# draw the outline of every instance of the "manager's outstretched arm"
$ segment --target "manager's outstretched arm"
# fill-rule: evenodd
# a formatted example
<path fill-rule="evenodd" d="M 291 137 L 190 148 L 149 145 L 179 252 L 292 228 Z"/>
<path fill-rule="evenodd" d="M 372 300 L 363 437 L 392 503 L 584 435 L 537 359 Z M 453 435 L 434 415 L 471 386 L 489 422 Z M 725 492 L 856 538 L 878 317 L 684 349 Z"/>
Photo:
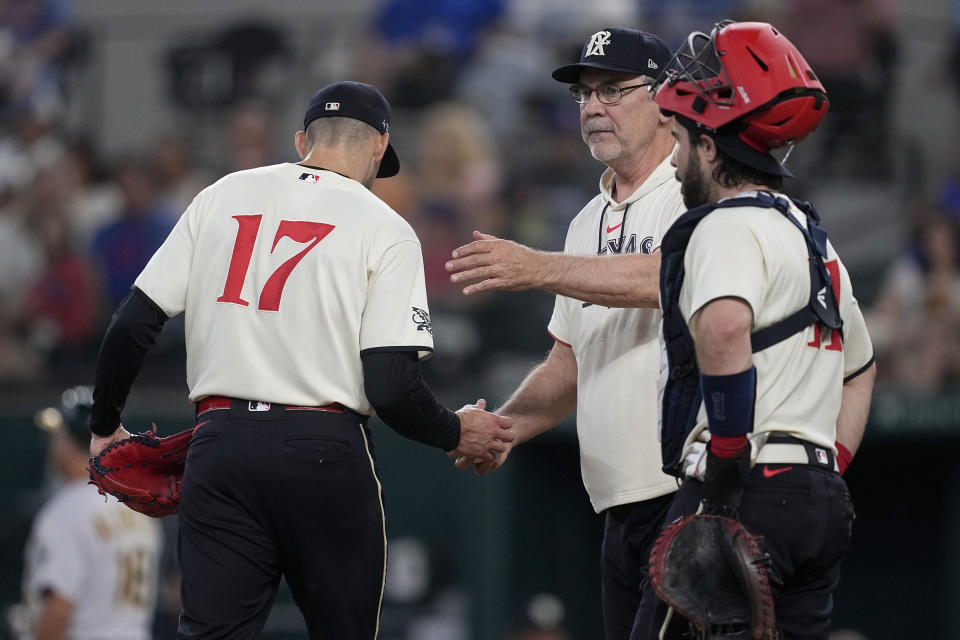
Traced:
<path fill-rule="evenodd" d="M 556 252 L 539 251 L 512 241 L 474 231 L 475 241 L 454 250 L 453 259 L 446 263 L 446 270 L 451 272 L 451 282 L 468 285 L 462 290 L 465 295 L 494 290 L 517 291 L 539 289 L 594 304 L 617 308 L 659 308 L 659 281 L 660 255 L 658 251 L 649 255 L 640 253 L 611 256 L 582 256 Z"/>

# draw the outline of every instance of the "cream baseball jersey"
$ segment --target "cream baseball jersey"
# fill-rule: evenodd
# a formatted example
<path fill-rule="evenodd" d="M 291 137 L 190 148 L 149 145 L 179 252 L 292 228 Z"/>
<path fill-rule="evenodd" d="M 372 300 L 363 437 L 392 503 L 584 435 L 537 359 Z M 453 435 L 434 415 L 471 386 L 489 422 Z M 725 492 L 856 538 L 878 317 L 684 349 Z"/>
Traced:
<path fill-rule="evenodd" d="M 576 419 L 583 481 L 594 509 L 599 512 L 610 507 L 657 497 L 676 490 L 676 480 L 662 472 L 657 427 L 658 406 L 657 393 L 660 313 L 659 309 L 613 308 L 590 304 L 558 295 L 548 329 L 554 338 L 572 347 L 578 368 Z M 627 253 L 653 253 L 673 221 L 685 211 L 674 171 L 668 157 L 629 198 L 617 204 L 611 197 L 613 174 L 609 169 L 601 176 L 600 194 L 588 203 L 569 225 L 564 252 L 576 255 L 605 255 Z"/>
<path fill-rule="evenodd" d="M 339 403 L 364 415 L 374 413 L 364 391 L 360 354 L 367 350 L 412 350 L 425 357 L 433 347 L 420 244 L 411 226 L 361 184 L 334 172 L 286 163 L 229 174 L 199 194 L 137 279 L 135 284 L 170 317 L 186 310 L 187 379 L 191 401 L 217 395 L 307 406 Z"/>
<path fill-rule="evenodd" d="M 793 224 L 772 208 L 739 207 L 719 210 L 704 218 L 693 232 L 684 259 L 685 276 L 679 300 L 680 310 L 687 322 L 694 313 L 713 300 L 725 297 L 739 298 L 751 306 L 754 316 L 753 331 L 767 327 L 807 305 L 810 294 L 809 259 L 804 239 Z M 754 433 L 778 430 L 835 451 L 836 423 L 840 407 L 843 380 L 862 372 L 873 360 L 872 345 L 847 272 L 832 245 L 828 244 L 827 268 L 830 273 L 843 322 L 843 332 L 822 330 L 816 325 L 753 355 L 757 376 Z M 697 424 L 688 439 L 689 444 L 707 429 L 705 413 L 702 406 Z M 791 213 L 804 225 L 806 216 L 791 204 Z"/>
<path fill-rule="evenodd" d="M 146 640 L 150 638 L 158 585 L 158 568 L 162 539 L 159 523 L 122 505 L 112 498 L 107 501 L 83 480 L 63 486 L 40 511 L 35 521 L 26 547 L 23 587 L 26 605 L 35 627 L 42 610 L 42 596 L 48 590 L 71 602 L 72 608 L 65 637 L 69 640 Z"/>

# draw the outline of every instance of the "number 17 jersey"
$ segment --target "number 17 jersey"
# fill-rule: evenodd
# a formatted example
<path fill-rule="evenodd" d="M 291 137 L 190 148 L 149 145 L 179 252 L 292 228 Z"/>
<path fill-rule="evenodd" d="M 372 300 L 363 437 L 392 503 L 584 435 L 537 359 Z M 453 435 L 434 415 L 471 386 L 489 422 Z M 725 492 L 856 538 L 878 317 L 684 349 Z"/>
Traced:
<path fill-rule="evenodd" d="M 134 283 L 170 317 L 185 311 L 187 381 L 192 402 L 212 394 L 304 406 L 338 403 L 365 415 L 374 413 L 364 391 L 360 354 L 368 350 L 410 350 L 426 358 L 433 346 L 420 243 L 410 225 L 360 183 L 330 171 L 286 163 L 229 174 L 200 193 L 186 210 L 171 233 Z"/>

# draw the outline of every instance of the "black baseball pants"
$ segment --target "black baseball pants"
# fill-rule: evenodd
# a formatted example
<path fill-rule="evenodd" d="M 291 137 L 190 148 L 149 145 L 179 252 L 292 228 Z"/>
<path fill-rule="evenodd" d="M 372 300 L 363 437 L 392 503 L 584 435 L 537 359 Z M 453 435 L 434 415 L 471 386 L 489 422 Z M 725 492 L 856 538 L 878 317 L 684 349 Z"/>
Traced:
<path fill-rule="evenodd" d="M 776 623 L 782 640 L 828 640 L 833 606 L 833 594 L 838 584 L 841 565 L 850 545 L 854 510 L 845 481 L 835 471 L 812 465 L 778 465 L 756 464 L 745 485 L 739 513 L 742 524 L 753 534 L 763 536 L 761 548 L 770 555 L 772 563 L 769 576 L 775 604 Z M 694 478 L 683 481 L 665 522 L 697 512 L 703 484 Z M 665 637 L 670 640 L 685 638 L 688 624 L 675 614 Z"/>
<path fill-rule="evenodd" d="M 234 401 L 229 409 L 210 410 L 200 415 L 186 464 L 180 509 L 179 557 L 182 574 L 181 594 L 183 606 L 178 633 L 178 639 L 246 639 L 259 637 L 271 609 L 280 578 L 284 576 L 305 619 L 311 640 L 374 640 L 378 626 L 386 558 L 386 542 L 379 482 L 363 417 L 348 411 L 337 413 L 287 409 L 283 406 Z"/>
<path fill-rule="evenodd" d="M 650 583 L 648 569 L 651 548 L 664 525 L 664 519 L 675 495 L 671 493 L 657 498 L 616 506 L 606 510 L 601 564 L 604 629 L 606 640 L 634 640 L 647 637 L 652 630 L 659 630 L 664 618 L 665 610 L 657 607 L 658 601 Z"/>

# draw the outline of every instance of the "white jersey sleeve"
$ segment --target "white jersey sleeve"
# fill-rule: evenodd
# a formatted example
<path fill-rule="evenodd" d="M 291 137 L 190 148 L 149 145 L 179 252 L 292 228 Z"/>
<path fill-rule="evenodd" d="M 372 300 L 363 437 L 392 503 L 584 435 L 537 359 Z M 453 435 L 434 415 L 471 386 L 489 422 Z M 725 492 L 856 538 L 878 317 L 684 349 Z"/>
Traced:
<path fill-rule="evenodd" d="M 78 528 L 69 517 L 70 513 L 60 510 L 38 520 L 31 542 L 30 555 L 32 562 L 26 586 L 28 591 L 39 594 L 51 590 L 68 601 L 76 602 L 84 587 L 84 577 L 89 573 L 85 563 L 92 555 L 85 547 L 86 538 L 78 533 Z"/>
<path fill-rule="evenodd" d="M 571 325 L 572 319 L 571 306 L 574 304 L 583 304 L 578 301 L 572 299 L 565 296 L 557 295 L 555 298 L 554 310 L 548 325 L 548 331 L 553 338 L 569 346 L 573 341 L 573 335 L 575 331 Z"/>
<path fill-rule="evenodd" d="M 853 297 L 847 316 L 843 318 L 843 343 L 844 365 L 844 379 L 846 380 L 863 372 L 874 360 L 873 347 L 862 312 L 856 299 Z"/>
<path fill-rule="evenodd" d="M 167 238 L 150 260 L 136 280 L 135 285 L 160 307 L 169 318 L 185 311 L 188 285 L 194 255 L 195 237 L 192 229 L 199 207 L 199 201 L 204 193 L 200 193 L 194 200 L 178 221 Z"/>
<path fill-rule="evenodd" d="M 553 313 L 548 324 L 548 332 L 555 339 L 569 346 L 573 344 L 573 337 L 576 332 L 576 327 L 572 325 L 577 321 L 574 305 L 582 305 L 580 301 L 561 295 L 556 295 Z M 571 254 L 576 254 L 571 239 L 573 235 L 572 231 L 574 224 L 573 220 L 568 228 L 564 249 L 564 253 Z"/>
<path fill-rule="evenodd" d="M 734 220 L 729 216 L 715 213 L 702 221 L 692 233 L 684 259 L 684 265 L 687 276 L 682 291 L 681 308 L 686 311 L 688 320 L 700 309 L 713 300 L 726 297 L 735 297 L 743 300 L 753 308 L 755 316 L 763 300 L 767 281 L 762 250 L 751 229 L 740 220 Z"/>
<path fill-rule="evenodd" d="M 386 248 L 375 270 L 371 275 L 365 308 L 362 315 L 360 331 L 360 353 L 381 350 L 416 349 L 421 359 L 430 354 L 433 348 L 432 330 L 427 302 L 422 254 L 420 244 L 415 240 L 402 240 Z"/>

